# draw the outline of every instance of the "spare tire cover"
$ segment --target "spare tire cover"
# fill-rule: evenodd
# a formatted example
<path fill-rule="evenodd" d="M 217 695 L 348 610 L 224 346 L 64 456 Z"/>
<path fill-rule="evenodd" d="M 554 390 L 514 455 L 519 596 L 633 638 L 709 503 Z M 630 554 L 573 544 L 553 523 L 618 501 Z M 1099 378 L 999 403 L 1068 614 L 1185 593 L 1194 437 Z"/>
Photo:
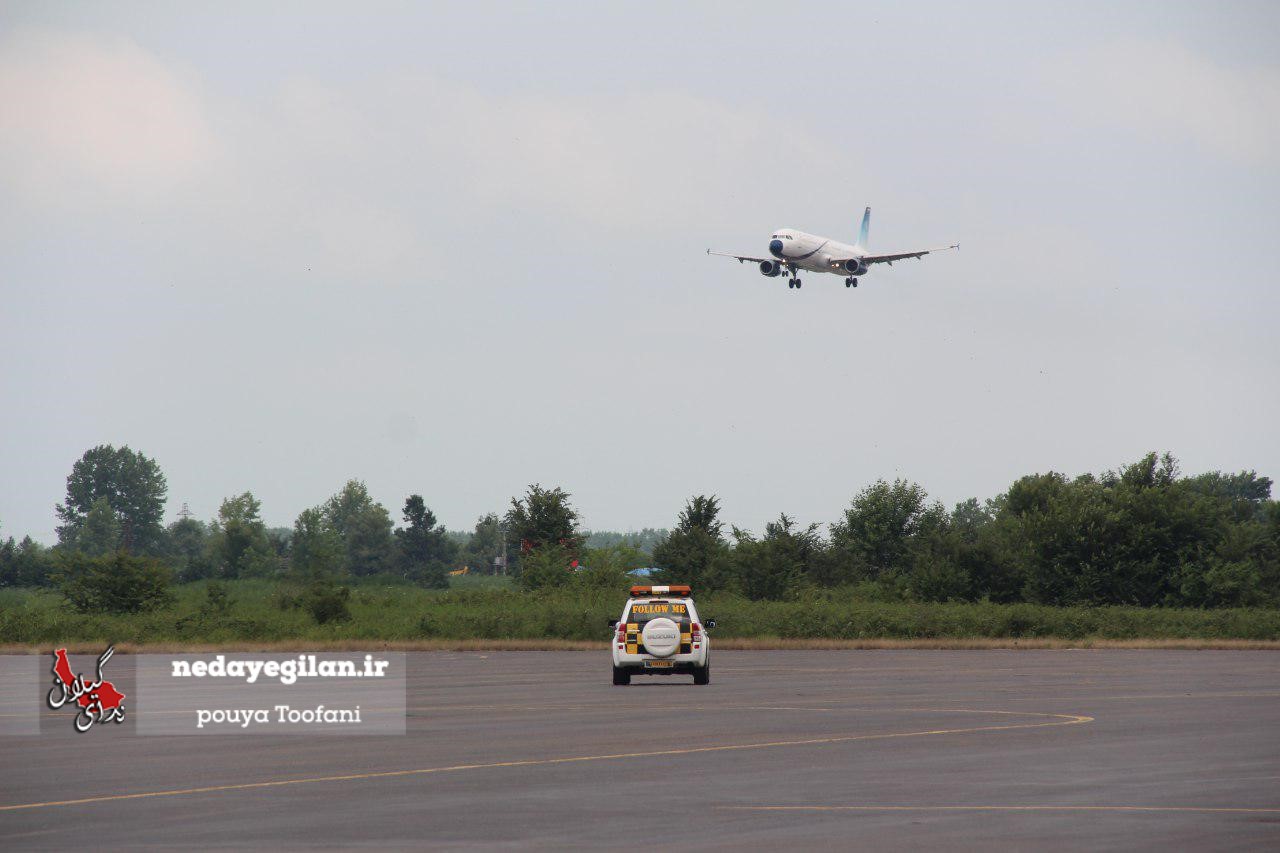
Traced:
<path fill-rule="evenodd" d="M 681 636 L 679 626 L 672 620 L 668 618 L 656 618 L 648 622 L 643 629 L 642 636 L 645 649 L 648 653 L 657 657 L 667 657 L 675 653 L 679 649 Z"/>

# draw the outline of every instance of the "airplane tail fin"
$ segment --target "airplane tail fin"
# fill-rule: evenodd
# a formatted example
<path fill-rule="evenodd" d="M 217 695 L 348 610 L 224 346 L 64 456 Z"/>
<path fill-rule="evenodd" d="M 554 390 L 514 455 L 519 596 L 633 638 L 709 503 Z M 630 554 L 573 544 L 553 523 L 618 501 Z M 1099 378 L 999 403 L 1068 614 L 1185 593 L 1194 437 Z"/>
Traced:
<path fill-rule="evenodd" d="M 861 248 L 866 248 L 868 240 L 869 225 L 871 212 L 871 207 L 866 207 L 862 220 L 858 238 L 856 245 Z"/>

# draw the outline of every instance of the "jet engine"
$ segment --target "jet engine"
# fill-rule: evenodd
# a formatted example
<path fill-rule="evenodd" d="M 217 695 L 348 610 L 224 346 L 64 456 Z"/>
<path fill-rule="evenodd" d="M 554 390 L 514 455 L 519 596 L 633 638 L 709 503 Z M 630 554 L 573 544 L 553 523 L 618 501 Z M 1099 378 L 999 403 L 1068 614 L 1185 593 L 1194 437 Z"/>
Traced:
<path fill-rule="evenodd" d="M 869 270 L 865 263 L 858 259 L 850 259 L 844 261 L 839 264 L 839 268 L 844 272 L 852 276 L 858 276 L 864 274 Z"/>
<path fill-rule="evenodd" d="M 770 277 L 776 277 L 780 275 L 782 271 L 781 265 L 777 261 L 765 260 L 760 263 L 760 272 L 764 275 Z"/>

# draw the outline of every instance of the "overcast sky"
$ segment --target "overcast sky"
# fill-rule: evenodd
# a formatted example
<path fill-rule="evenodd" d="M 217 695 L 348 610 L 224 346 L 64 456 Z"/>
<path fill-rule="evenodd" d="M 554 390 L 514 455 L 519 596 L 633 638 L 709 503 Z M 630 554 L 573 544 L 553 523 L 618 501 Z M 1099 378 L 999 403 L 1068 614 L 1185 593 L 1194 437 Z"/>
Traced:
<path fill-rule="evenodd" d="M 1280 7 L 1273 3 L 1033 4 L 278 4 L 2 3 L 0 14 L 0 534 L 54 541 L 54 510 L 73 462 L 91 445 L 124 443 L 155 458 L 169 478 L 169 520 L 184 503 L 208 520 L 223 497 L 251 489 L 270 524 L 285 525 L 356 477 L 398 518 L 405 495 L 418 491 L 449 527 L 465 529 L 532 483 L 563 486 L 594 529 L 670 526 L 688 495 L 718 493 L 728 520 L 757 530 L 783 510 L 805 522 L 835 520 L 854 494 L 877 478 L 910 477 L 946 503 L 997 494 L 1023 473 L 1106 471 L 1154 450 L 1172 450 L 1187 472 L 1250 469 L 1280 477 Z M 871 248 L 889 252 L 961 241 L 962 250 L 874 270 L 857 290 L 812 273 L 800 292 L 704 249 L 763 253 L 771 230 L 786 226 L 849 240 L 865 205 L 872 205 Z"/>

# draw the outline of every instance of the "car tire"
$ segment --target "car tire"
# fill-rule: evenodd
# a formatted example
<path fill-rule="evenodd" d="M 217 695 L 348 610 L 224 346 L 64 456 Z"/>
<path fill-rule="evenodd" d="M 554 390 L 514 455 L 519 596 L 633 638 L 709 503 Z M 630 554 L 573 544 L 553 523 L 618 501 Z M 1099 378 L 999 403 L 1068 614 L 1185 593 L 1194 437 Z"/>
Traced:
<path fill-rule="evenodd" d="M 694 668 L 693 675 L 695 685 L 707 685 L 710 681 L 710 666 L 709 662 L 703 667 Z"/>
<path fill-rule="evenodd" d="M 616 686 L 622 686 L 629 685 L 631 680 L 631 674 L 628 669 L 614 666 L 613 669 L 613 678 L 612 683 Z"/>

